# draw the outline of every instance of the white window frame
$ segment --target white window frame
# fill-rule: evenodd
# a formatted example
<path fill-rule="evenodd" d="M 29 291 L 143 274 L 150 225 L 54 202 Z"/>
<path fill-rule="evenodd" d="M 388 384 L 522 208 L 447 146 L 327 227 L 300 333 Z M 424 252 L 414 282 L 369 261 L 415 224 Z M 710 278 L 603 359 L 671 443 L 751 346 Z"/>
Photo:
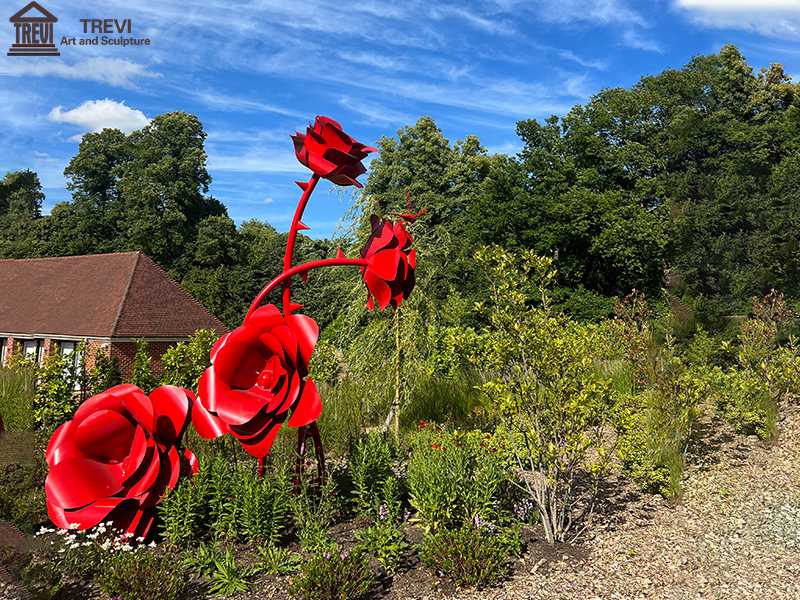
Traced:
<path fill-rule="evenodd" d="M 7 348 L 8 338 L 4 337 L 0 337 L 0 367 L 5 366 L 7 358 Z"/>

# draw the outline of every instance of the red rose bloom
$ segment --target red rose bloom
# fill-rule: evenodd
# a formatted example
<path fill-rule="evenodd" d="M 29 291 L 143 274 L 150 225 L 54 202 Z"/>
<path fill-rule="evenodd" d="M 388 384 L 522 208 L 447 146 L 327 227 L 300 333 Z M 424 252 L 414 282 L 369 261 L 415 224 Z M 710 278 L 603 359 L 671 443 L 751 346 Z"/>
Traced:
<path fill-rule="evenodd" d="M 397 307 L 409 296 L 415 285 L 416 252 L 411 248 L 413 241 L 402 222 L 392 223 L 387 220 L 382 220 L 372 216 L 372 233 L 361 253 L 362 257 L 367 260 L 367 265 L 361 268 L 362 278 L 368 289 L 368 307 L 373 310 L 376 302 L 381 310 L 390 305 Z"/>
<path fill-rule="evenodd" d="M 297 159 L 317 175 L 341 186 L 354 185 L 361 188 L 361 183 L 355 178 L 367 171 L 361 162 L 370 152 L 376 152 L 375 148 L 366 146 L 354 140 L 343 131 L 339 123 L 327 117 L 317 116 L 313 127 L 308 127 L 305 135 L 298 132 L 292 136 Z"/>
<path fill-rule="evenodd" d="M 194 398 L 192 391 L 172 386 L 159 387 L 148 396 L 136 386 L 126 384 L 116 386 L 86 400 L 76 411 L 73 418 L 56 429 L 51 438 L 46 453 L 49 470 L 45 486 L 48 514 L 55 525 L 64 529 L 75 523 L 82 529 L 90 528 L 104 521 L 112 521 L 115 527 L 138 536 L 147 536 L 155 516 L 154 508 L 168 489 L 173 489 L 181 475 L 197 471 L 197 460 L 190 451 L 180 449 L 181 438 L 188 424 L 189 410 Z"/>
<path fill-rule="evenodd" d="M 246 451 L 259 459 L 267 454 L 281 426 L 291 411 L 288 426 L 302 427 L 316 420 L 321 413 L 321 401 L 313 380 L 307 378 L 309 361 L 318 337 L 318 326 L 312 319 L 304 315 L 293 314 L 286 317 L 273 305 L 266 305 L 259 308 L 239 327 L 219 339 L 211 351 L 211 365 L 204 373 L 199 383 L 199 399 L 194 405 L 192 418 L 195 428 L 202 437 L 211 438 L 229 433 L 238 439 Z"/>

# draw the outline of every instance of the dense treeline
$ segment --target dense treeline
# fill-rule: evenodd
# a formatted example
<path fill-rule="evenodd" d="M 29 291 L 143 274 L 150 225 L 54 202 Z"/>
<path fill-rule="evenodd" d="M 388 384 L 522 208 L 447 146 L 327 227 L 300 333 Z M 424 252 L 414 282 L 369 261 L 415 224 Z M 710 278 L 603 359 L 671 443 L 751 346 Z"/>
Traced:
<path fill-rule="evenodd" d="M 800 296 L 800 256 L 793 225 L 800 221 L 797 185 L 800 180 L 800 91 L 776 64 L 755 74 L 735 47 L 726 45 L 718 55 L 696 57 L 682 69 L 645 77 L 630 89 L 605 89 L 561 118 L 519 121 L 516 128 L 524 147 L 516 157 L 488 153 L 473 135 L 451 145 L 429 117 L 400 130 L 396 138 L 383 138 L 359 207 L 388 214 L 405 208 L 406 191 L 428 213 L 416 233 L 421 249 L 422 296 L 435 305 L 461 297 L 466 301 L 480 284 L 472 263 L 474 249 L 490 242 L 554 257 L 560 274 L 555 299 L 577 318 L 592 319 L 610 315 L 611 297 L 626 295 L 634 288 L 683 306 L 711 326 L 718 326 L 724 316 L 746 311 L 752 298 L 777 287 L 793 298 Z M 0 256 L 15 257 L 103 252 L 139 249 L 156 259 L 212 310 L 231 324 L 238 322 L 247 298 L 279 268 L 283 236 L 270 225 L 253 220 L 236 227 L 221 202 L 209 195 L 202 124 L 192 115 L 172 113 L 157 117 L 148 127 L 127 136 L 113 129 L 86 135 L 66 170 L 73 201 L 55 206 L 48 217 L 41 214 L 43 195 L 34 172 L 8 173 L 0 183 Z M 343 275 L 327 274 L 327 285 L 310 286 L 315 295 L 304 299 L 327 324 L 338 310 L 320 300 L 332 285 L 347 285 Z M 336 243 L 304 239 L 299 251 L 308 256 L 330 254 Z"/>

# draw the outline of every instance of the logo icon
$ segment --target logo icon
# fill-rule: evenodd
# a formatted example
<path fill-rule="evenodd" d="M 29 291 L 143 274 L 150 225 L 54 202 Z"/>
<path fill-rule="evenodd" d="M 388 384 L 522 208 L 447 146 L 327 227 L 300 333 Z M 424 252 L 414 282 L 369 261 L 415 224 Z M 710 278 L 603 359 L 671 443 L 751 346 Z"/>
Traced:
<path fill-rule="evenodd" d="M 58 21 L 57 17 L 48 11 L 35 1 L 32 1 L 11 17 L 9 21 L 14 24 L 16 32 L 16 43 L 12 44 L 7 53 L 8 56 L 60 56 L 60 52 L 54 43 L 54 23 Z"/>

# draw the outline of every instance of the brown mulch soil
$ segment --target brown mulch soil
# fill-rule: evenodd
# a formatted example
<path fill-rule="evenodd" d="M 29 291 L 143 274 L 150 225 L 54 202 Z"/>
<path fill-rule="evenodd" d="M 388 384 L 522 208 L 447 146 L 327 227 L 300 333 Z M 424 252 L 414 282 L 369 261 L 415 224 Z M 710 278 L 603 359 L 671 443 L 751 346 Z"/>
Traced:
<path fill-rule="evenodd" d="M 592 532 L 593 537 L 583 545 L 585 559 L 567 555 L 518 575 L 497 589 L 464 592 L 445 597 L 461 600 L 657 599 L 661 600 L 800 599 L 800 414 L 795 413 L 781 422 L 779 438 L 769 445 L 754 438 L 732 434 L 719 422 L 708 428 L 716 433 L 707 436 L 693 450 L 692 464 L 687 470 L 681 499 L 672 503 L 632 493 L 624 511 L 600 523 Z"/>
<path fill-rule="evenodd" d="M 784 418 L 778 438 L 772 444 L 735 434 L 720 422 L 708 423 L 691 451 L 690 465 L 686 472 L 682 496 L 674 502 L 637 492 L 631 485 L 614 482 L 587 540 L 576 546 L 548 546 L 533 531 L 526 531 L 527 554 L 515 563 L 513 576 L 496 587 L 482 590 L 457 590 L 410 556 L 404 568 L 391 579 L 384 580 L 378 597 L 395 600 L 590 600 L 601 599 L 716 600 L 741 599 L 800 600 L 800 411 Z M 286 577 L 263 577 L 235 600 L 289 600 Z M 344 548 L 351 543 L 357 522 L 341 523 L 333 534 Z M 0 523 L 0 546 L 25 544 L 23 536 Z M 0 569 L 0 599 L 23 598 Z"/>

